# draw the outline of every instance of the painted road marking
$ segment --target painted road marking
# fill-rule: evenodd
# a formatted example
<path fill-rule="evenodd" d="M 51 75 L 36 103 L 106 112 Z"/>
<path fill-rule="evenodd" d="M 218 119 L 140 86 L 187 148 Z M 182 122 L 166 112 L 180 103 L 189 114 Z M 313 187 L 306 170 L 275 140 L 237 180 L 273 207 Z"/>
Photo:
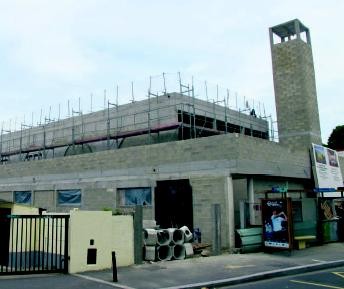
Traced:
<path fill-rule="evenodd" d="M 344 289 L 344 287 L 339 287 L 331 285 L 318 283 L 312 282 L 303 281 L 297 280 L 290 280 L 291 282 L 305 284 L 309 285 L 322 287 L 336 289 Z M 340 278 L 344 278 L 344 272 L 331 272 L 331 273 L 336 275 L 340 277 Z"/>
<path fill-rule="evenodd" d="M 228 265 L 224 267 L 227 269 L 236 269 L 250 267 L 255 267 L 255 265 L 250 264 L 248 265 Z"/>
<path fill-rule="evenodd" d="M 342 278 L 344 278 L 344 272 L 331 272 L 334 274 Z"/>
<path fill-rule="evenodd" d="M 330 285 L 322 284 L 318 283 L 310 282 L 295 280 L 290 280 L 290 282 L 299 283 L 309 285 L 322 287 L 336 289 L 344 289 L 344 287 L 339 287 Z"/>

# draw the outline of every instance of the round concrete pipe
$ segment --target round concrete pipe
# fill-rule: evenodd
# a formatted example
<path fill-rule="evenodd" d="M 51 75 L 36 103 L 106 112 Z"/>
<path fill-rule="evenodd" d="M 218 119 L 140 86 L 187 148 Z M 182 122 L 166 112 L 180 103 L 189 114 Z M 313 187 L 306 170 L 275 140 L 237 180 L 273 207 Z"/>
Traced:
<path fill-rule="evenodd" d="M 185 259 L 186 255 L 186 251 L 184 245 L 176 244 L 178 245 L 173 246 L 173 258 L 179 260 Z"/>
<path fill-rule="evenodd" d="M 157 257 L 156 248 L 155 246 L 145 246 L 145 260 L 150 261 L 155 261 Z"/>
<path fill-rule="evenodd" d="M 144 243 L 149 246 L 153 246 L 157 244 L 158 239 L 157 234 L 157 230 L 153 229 L 145 229 L 143 230 L 144 238 Z"/>
<path fill-rule="evenodd" d="M 184 242 L 190 242 L 192 240 L 193 236 L 191 232 L 187 226 L 184 226 L 179 229 L 184 232 Z"/>
<path fill-rule="evenodd" d="M 169 245 L 171 241 L 171 236 L 168 230 L 164 230 L 164 229 L 162 230 L 158 230 L 157 233 L 157 243 L 160 247 L 161 246 Z"/>
<path fill-rule="evenodd" d="M 171 260 L 172 256 L 172 248 L 170 246 L 166 245 L 162 246 L 158 246 L 157 249 L 157 256 L 158 260 L 162 261 L 166 261 Z"/>
<path fill-rule="evenodd" d="M 173 243 L 171 244 L 183 244 L 184 242 L 184 232 L 179 229 L 171 228 L 168 229 L 168 230 L 170 234 L 170 237 Z"/>

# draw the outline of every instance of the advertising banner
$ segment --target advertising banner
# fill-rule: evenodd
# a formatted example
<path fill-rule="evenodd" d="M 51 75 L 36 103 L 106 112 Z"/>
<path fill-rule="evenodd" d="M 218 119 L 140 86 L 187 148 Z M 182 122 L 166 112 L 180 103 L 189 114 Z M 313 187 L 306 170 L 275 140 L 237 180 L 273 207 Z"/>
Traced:
<path fill-rule="evenodd" d="M 262 199 L 262 208 L 263 230 L 263 239 L 265 247 L 271 247 L 285 249 L 292 249 L 292 242 L 291 229 L 292 221 L 291 202 L 290 198 L 286 198 L 282 199 Z"/>
<path fill-rule="evenodd" d="M 338 155 L 336 151 L 316 144 L 312 144 L 313 159 L 315 171 L 315 179 L 316 187 L 319 191 L 324 190 L 324 197 L 340 197 L 340 192 L 325 192 L 328 191 L 335 191 L 339 187 L 343 187 L 343 179 L 338 159 Z"/>

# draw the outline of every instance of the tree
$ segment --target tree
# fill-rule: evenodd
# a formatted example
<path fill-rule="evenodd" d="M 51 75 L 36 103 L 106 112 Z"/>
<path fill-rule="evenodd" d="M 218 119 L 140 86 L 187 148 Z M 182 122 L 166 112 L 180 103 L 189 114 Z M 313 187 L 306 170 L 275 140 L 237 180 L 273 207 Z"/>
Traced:
<path fill-rule="evenodd" d="M 340 125 L 333 129 L 333 130 L 328 140 L 328 147 L 335 150 L 344 150 L 344 125 Z"/>

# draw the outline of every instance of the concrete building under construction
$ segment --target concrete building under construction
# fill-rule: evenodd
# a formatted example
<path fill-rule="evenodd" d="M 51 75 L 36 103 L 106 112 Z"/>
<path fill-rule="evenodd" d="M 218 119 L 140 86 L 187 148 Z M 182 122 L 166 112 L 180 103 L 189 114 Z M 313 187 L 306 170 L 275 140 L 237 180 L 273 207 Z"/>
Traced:
<path fill-rule="evenodd" d="M 314 187 L 309 148 L 312 142 L 321 144 L 319 117 L 316 96 L 315 79 L 309 31 L 298 19 L 289 22 L 270 28 L 271 49 L 280 143 L 272 141 L 269 124 L 266 118 L 258 115 L 252 108 L 244 112 L 230 109 L 226 103 L 204 101 L 193 96 L 193 86 L 185 88 L 181 84 L 179 92 L 166 92 L 156 95 L 149 92 L 146 100 L 120 105 L 108 104 L 108 109 L 88 114 L 79 114 L 66 119 L 1 135 L 0 199 L 17 202 L 21 202 L 53 212 L 63 212 L 75 207 L 89 210 L 110 209 L 118 211 L 131 211 L 134 205 L 143 205 L 144 219 L 153 219 L 162 227 L 187 226 L 200 229 L 204 242 L 211 242 L 213 231 L 212 205 L 220 203 L 221 235 L 222 248 L 231 248 L 235 246 L 235 230 L 243 221 L 253 225 L 261 225 L 260 199 L 274 186 L 288 185 L 292 198 L 302 199 L 303 221 L 310 221 L 315 217 L 305 211 L 316 206 L 313 200 L 305 197 L 314 196 L 310 192 Z M 242 200 L 247 204 L 249 213 L 248 221 L 239 208 Z M 342 170 L 344 166 L 344 158 L 339 158 Z"/>
<path fill-rule="evenodd" d="M 251 109 L 248 114 L 230 109 L 226 106 L 201 100 L 194 97 L 186 95 L 182 93 L 166 93 L 154 96 L 144 100 L 122 105 L 113 105 L 104 110 L 84 115 L 80 114 L 64 120 L 49 123 L 40 126 L 29 128 L 25 126 L 19 131 L 1 135 L 1 163 L 7 163 L 52 158 L 94 152 L 111 149 L 119 149 L 132 146 L 143 145 L 196 138 L 231 133 L 240 133 L 264 139 L 269 139 L 269 126 L 266 119 L 257 118 L 255 111 Z"/>

